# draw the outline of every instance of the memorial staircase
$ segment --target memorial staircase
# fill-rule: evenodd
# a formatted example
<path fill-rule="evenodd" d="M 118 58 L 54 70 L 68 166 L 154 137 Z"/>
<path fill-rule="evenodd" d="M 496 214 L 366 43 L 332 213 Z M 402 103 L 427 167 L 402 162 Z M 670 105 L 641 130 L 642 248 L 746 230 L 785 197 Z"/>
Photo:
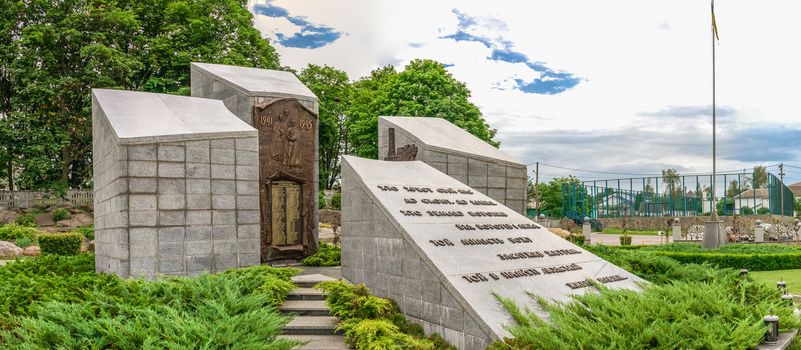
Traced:
<path fill-rule="evenodd" d="M 279 306 L 279 311 L 296 316 L 284 327 L 282 338 L 309 342 L 307 344 L 298 348 L 306 350 L 329 350 L 350 349 L 341 333 L 336 330 L 339 321 L 336 317 L 331 315 L 328 307 L 325 302 L 325 297 L 322 291 L 312 288 L 318 283 L 336 279 L 320 274 L 294 276 L 292 280 L 298 287 L 289 293 L 287 299 L 283 305 Z"/>

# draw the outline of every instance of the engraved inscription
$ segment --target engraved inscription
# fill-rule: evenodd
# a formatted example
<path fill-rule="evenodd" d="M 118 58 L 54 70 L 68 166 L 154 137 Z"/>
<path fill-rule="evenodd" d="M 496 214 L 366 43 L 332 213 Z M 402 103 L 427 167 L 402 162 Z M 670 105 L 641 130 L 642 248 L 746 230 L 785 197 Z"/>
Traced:
<path fill-rule="evenodd" d="M 429 193 L 433 193 L 432 189 L 427 187 L 407 186 L 403 186 L 403 189 L 407 192 Z"/>
<path fill-rule="evenodd" d="M 530 268 L 528 269 L 521 269 L 513 271 L 511 271 L 501 272 L 501 274 L 504 278 L 508 279 L 524 277 L 541 275 L 541 273 L 535 269 L 534 268 Z"/>
<path fill-rule="evenodd" d="M 476 217 L 506 217 L 509 215 L 503 212 L 486 212 L 480 211 L 474 212 L 470 211 L 467 213 L 471 216 Z"/>
<path fill-rule="evenodd" d="M 461 217 L 465 215 L 460 211 L 426 211 L 426 212 L 429 216 L 444 217 Z"/>
<path fill-rule="evenodd" d="M 479 239 L 461 239 L 460 242 L 464 245 L 487 245 L 502 244 L 506 243 L 501 239 L 497 238 L 481 238 Z"/>
<path fill-rule="evenodd" d="M 394 186 L 380 185 L 376 187 L 378 187 L 381 191 L 388 191 L 395 192 L 399 191 L 397 187 Z"/>
<path fill-rule="evenodd" d="M 556 250 L 550 250 L 544 251 L 544 253 L 551 257 L 556 256 L 568 255 L 581 254 L 581 252 L 575 249 L 560 249 Z"/>
<path fill-rule="evenodd" d="M 400 210 L 401 214 L 405 216 L 422 216 L 422 213 L 418 211 L 406 210 Z"/>
<path fill-rule="evenodd" d="M 454 243 L 447 239 L 444 239 L 440 240 L 429 240 L 430 244 L 431 243 L 435 246 L 454 246 Z"/>
<path fill-rule="evenodd" d="M 511 237 L 507 238 L 510 242 L 514 244 L 523 243 L 532 243 L 533 241 L 528 237 L 522 236 L 520 237 Z"/>
<path fill-rule="evenodd" d="M 538 251 L 531 251 L 527 252 L 520 252 L 508 254 L 496 254 L 501 260 L 512 260 L 523 259 L 536 258 L 540 258 L 544 257 L 544 254 Z"/>
<path fill-rule="evenodd" d="M 609 283 L 625 280 L 629 278 L 618 275 L 613 275 L 609 276 L 602 277 L 597 279 L 597 281 L 604 284 Z M 578 289 L 588 287 L 592 285 L 589 281 L 583 280 L 584 281 L 569 282 L 565 284 L 572 289 Z"/>
<path fill-rule="evenodd" d="M 470 204 L 476 205 L 489 206 L 494 206 L 498 205 L 498 204 L 492 201 L 480 200 L 469 200 Z"/>
<path fill-rule="evenodd" d="M 418 202 L 415 199 L 411 198 L 404 198 L 405 203 L 408 204 L 415 204 Z"/>
<path fill-rule="evenodd" d="M 462 278 L 471 283 L 478 283 L 490 281 L 480 273 L 474 273 L 476 274 L 465 275 L 461 276 Z"/>
<path fill-rule="evenodd" d="M 542 268 L 542 272 L 546 274 L 550 274 L 567 272 L 570 271 L 580 270 L 583 268 L 575 263 L 571 263 L 573 264 L 552 267 L 548 267 Z"/>

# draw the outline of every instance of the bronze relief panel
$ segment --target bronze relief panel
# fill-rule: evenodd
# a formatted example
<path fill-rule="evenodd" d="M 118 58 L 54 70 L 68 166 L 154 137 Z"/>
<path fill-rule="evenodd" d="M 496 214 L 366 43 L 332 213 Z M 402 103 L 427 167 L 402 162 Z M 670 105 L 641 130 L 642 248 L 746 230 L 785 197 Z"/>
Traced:
<path fill-rule="evenodd" d="M 295 99 L 279 99 L 269 104 L 254 107 L 254 125 L 259 131 L 260 191 L 261 223 L 261 249 L 262 261 L 282 259 L 296 259 L 314 253 L 317 249 L 313 234 L 313 218 L 315 198 L 317 192 L 314 186 L 315 146 L 316 142 L 317 116 Z"/>

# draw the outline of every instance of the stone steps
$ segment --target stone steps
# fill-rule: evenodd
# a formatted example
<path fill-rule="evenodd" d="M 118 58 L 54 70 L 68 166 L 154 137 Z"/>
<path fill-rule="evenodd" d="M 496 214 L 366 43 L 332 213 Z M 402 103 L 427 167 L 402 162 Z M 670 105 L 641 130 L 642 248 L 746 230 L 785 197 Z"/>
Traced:
<path fill-rule="evenodd" d="M 286 302 L 278 308 L 281 312 L 296 315 L 284 328 L 284 333 L 280 338 L 309 342 L 305 345 L 297 348 L 307 350 L 331 350 L 350 349 L 340 331 L 335 330 L 339 323 L 338 318 L 330 315 L 330 311 L 325 302 L 325 296 L 323 292 L 311 287 L 323 281 L 333 281 L 337 279 L 318 274 L 294 276 L 292 280 L 298 287 L 288 293 Z"/>
<path fill-rule="evenodd" d="M 287 300 L 324 300 L 325 296 L 322 291 L 312 288 L 297 288 L 289 292 L 287 296 Z"/>
<path fill-rule="evenodd" d="M 303 346 L 298 347 L 295 349 L 310 350 L 332 350 L 351 349 L 342 336 L 338 335 L 282 335 L 281 338 L 302 341 L 308 341 L 309 343 Z"/>

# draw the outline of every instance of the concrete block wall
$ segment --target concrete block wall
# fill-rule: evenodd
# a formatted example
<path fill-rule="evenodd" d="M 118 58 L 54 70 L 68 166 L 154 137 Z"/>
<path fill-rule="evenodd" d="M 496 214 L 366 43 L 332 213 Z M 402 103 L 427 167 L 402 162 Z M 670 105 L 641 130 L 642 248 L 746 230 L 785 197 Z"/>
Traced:
<path fill-rule="evenodd" d="M 492 340 L 491 336 L 481 328 L 465 307 L 441 281 L 446 277 L 440 275 L 431 266 L 412 246 L 403 234 L 355 181 L 353 170 L 344 163 L 342 181 L 342 277 L 353 284 L 363 283 L 377 296 L 394 300 L 409 320 L 422 326 L 426 334 L 437 333 L 459 349 L 477 350 L 486 348 Z"/>
<path fill-rule="evenodd" d="M 118 144 L 110 125 L 100 109 L 93 109 L 93 159 L 94 203 L 95 251 L 97 266 L 99 271 L 116 273 L 124 277 L 128 277 L 129 265 L 128 220 L 127 210 L 128 206 L 128 177 L 127 146 Z"/>
<path fill-rule="evenodd" d="M 95 174 L 96 181 L 124 184 L 115 189 L 116 199 L 107 205 L 103 203 L 106 186 L 96 186 L 96 208 L 101 208 L 96 226 L 98 270 L 123 276 L 154 278 L 158 275 L 175 275 L 186 276 L 204 272 L 217 272 L 232 268 L 260 264 L 259 240 L 260 224 L 258 192 L 258 144 L 255 137 L 193 140 L 144 144 L 114 145 L 112 140 L 96 142 L 98 149 L 121 149 L 117 157 L 95 157 L 97 169 L 102 171 Z M 101 169 L 109 164 L 113 167 L 128 169 L 127 174 L 115 173 L 107 177 Z"/>
<path fill-rule="evenodd" d="M 432 147 L 423 143 L 403 129 L 395 127 L 395 146 L 399 148 L 407 144 L 414 144 L 418 147 L 417 160 L 421 161 L 488 196 L 521 214 L 525 214 L 526 207 L 527 175 L 525 165 L 505 161 L 457 151 Z M 390 127 L 394 127 L 379 118 L 379 159 L 385 159 L 388 149 L 387 141 Z"/>

